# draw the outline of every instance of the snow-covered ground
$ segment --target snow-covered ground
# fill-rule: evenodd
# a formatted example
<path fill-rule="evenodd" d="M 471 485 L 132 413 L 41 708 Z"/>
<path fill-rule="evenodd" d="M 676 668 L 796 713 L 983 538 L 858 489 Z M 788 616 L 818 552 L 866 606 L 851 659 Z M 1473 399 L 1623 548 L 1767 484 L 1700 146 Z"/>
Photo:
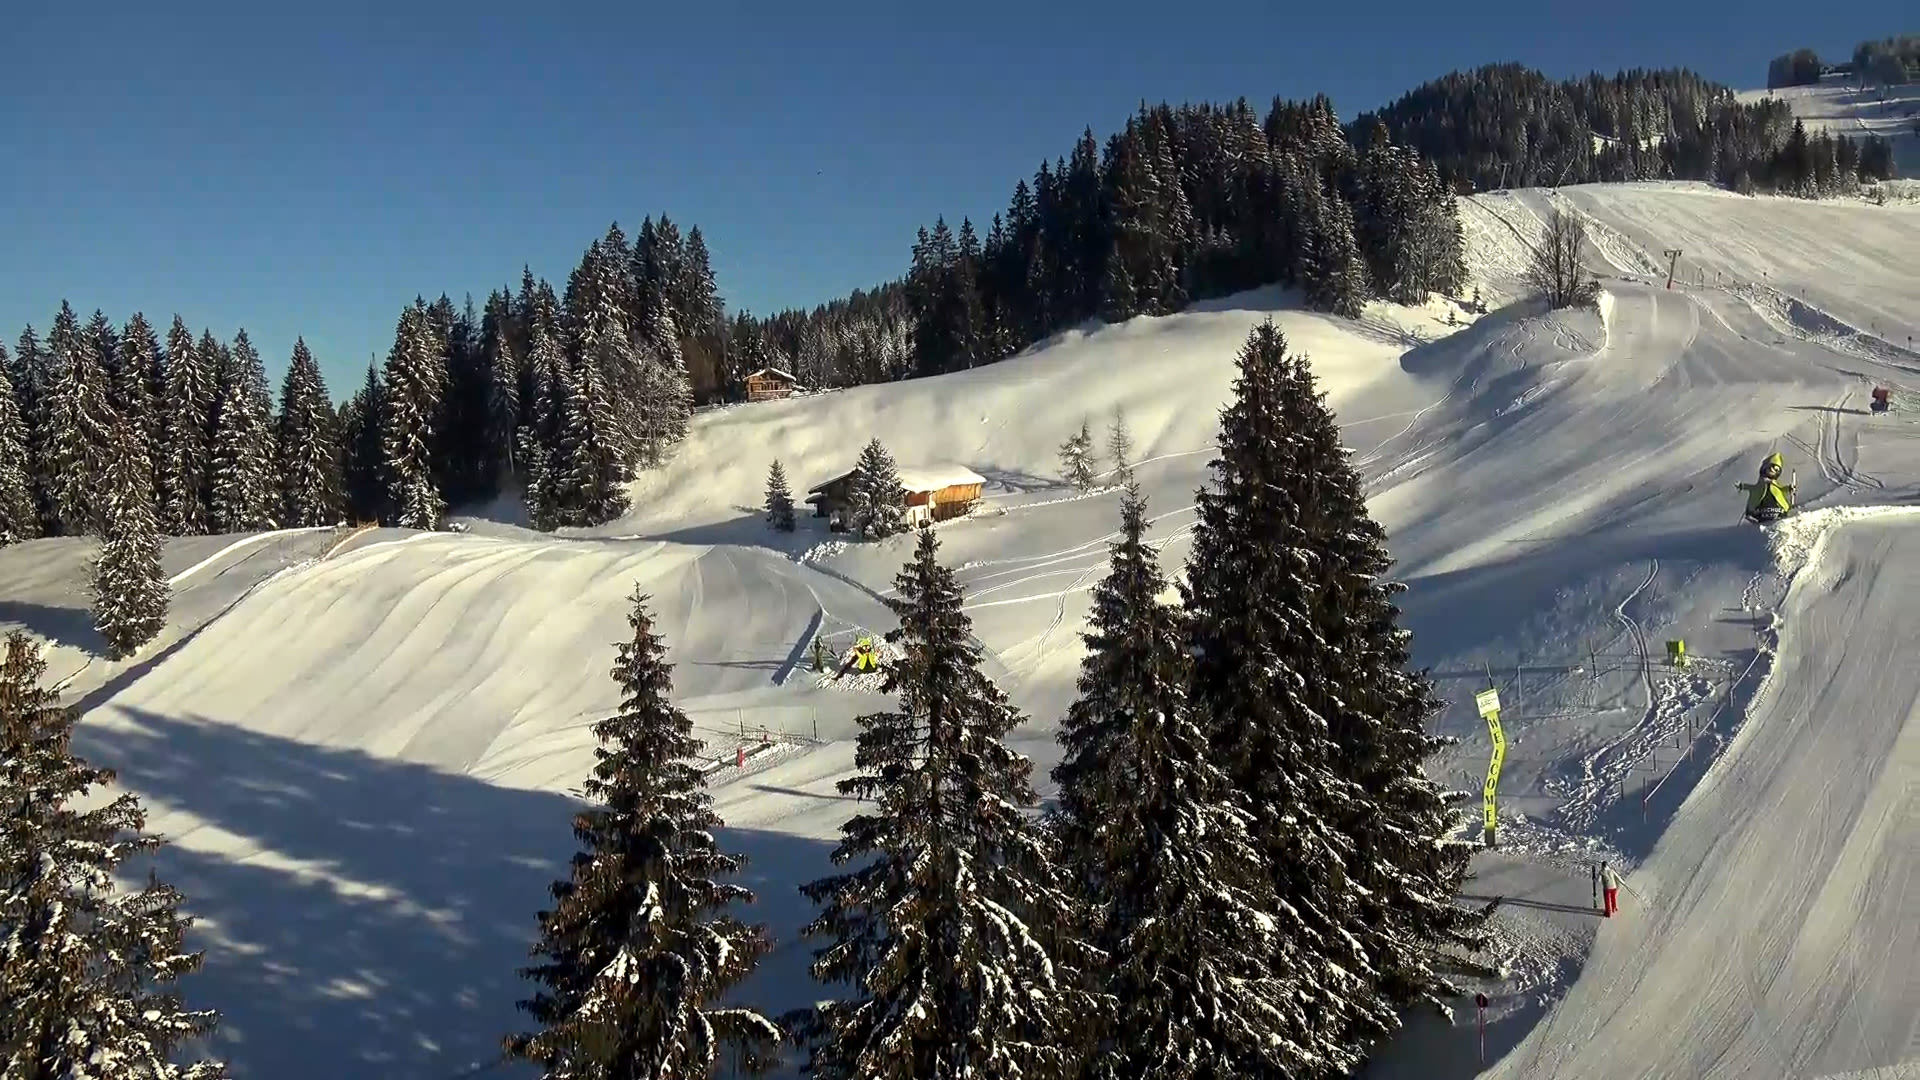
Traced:
<path fill-rule="evenodd" d="M 869 681 L 814 673 L 809 643 L 820 633 L 838 649 L 892 624 L 883 602 L 912 540 L 849 544 L 807 516 L 792 536 L 767 530 L 757 511 L 769 463 L 780 458 L 797 493 L 843 471 L 876 435 L 904 467 L 962 465 L 988 479 L 975 516 L 939 526 L 993 674 L 1033 718 L 1015 739 L 1046 768 L 1056 719 L 1071 698 L 1089 589 L 1101 574 L 1119 500 L 1060 482 L 1057 446 L 1124 408 L 1163 559 L 1177 570 L 1239 345 L 1269 315 L 1313 361 L 1392 541 L 1416 652 L 1455 707 L 1437 723 L 1463 742 L 1433 765 L 1443 779 L 1477 791 L 1490 744 L 1470 699 L 1492 674 L 1505 700 L 1500 846 L 1482 857 L 1471 895 L 1501 898 L 1486 1066 L 1513 1075 L 1816 1076 L 1917 1061 L 1912 928 L 1898 922 L 1920 829 L 1912 797 L 1915 623 L 1898 615 L 1919 518 L 1854 519 L 1837 510 L 1920 500 L 1920 413 L 1868 414 L 1870 389 L 1920 383 L 1920 357 L 1904 348 L 1920 310 L 1920 207 L 1732 197 L 1683 184 L 1486 194 L 1462 207 L 1487 316 L 1376 305 L 1357 323 L 1303 313 L 1278 289 L 1245 294 L 1177 315 L 1061 335 L 1010 361 L 962 374 L 704 412 L 672 463 L 639 486 L 627 519 L 559 538 L 479 521 L 470 533 L 275 536 L 184 577 L 169 640 L 113 670 L 75 654 L 70 694 L 88 706 L 79 745 L 140 792 L 172 843 L 159 868 L 188 894 L 209 957 L 187 993 L 225 1015 L 219 1047 L 239 1077 L 450 1077 L 489 1060 L 508 1029 L 545 888 L 573 852 L 567 795 L 591 764 L 590 724 L 617 702 L 608 671 L 634 585 L 647 591 L 676 667 L 676 694 L 709 739 L 716 796 L 780 945 L 750 989 L 773 1010 L 811 999 L 799 882 L 820 875 L 849 806 L 832 787 L 851 768 L 853 716 L 886 704 Z M 1586 214 L 1608 294 L 1600 312 L 1543 313 L 1511 300 L 1542 215 L 1556 204 Z M 10 620 L 73 642 L 84 619 L 84 543 L 44 542 L 0 550 Z M 1470 1003 L 1452 1027 L 1421 1018 L 1376 1064 L 1377 1076 L 1461 1077 L 1481 1071 Z M 1738 523 L 1742 482 L 1773 449 L 1786 453 L 1808 515 L 1771 535 Z M 1632 888 L 1615 920 L 1591 913 L 1589 863 L 1612 858 Z M 225 540 L 176 542 L 168 569 L 213 555 Z M 1666 248 L 1699 271 L 1664 289 Z M 1684 638 L 1692 665 L 1668 668 L 1664 642 Z"/>

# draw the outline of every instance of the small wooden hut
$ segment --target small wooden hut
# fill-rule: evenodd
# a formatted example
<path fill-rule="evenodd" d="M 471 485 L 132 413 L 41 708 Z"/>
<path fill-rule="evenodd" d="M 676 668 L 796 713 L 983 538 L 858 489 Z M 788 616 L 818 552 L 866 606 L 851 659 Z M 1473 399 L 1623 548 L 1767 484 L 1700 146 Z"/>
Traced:
<path fill-rule="evenodd" d="M 785 371 L 770 367 L 757 370 L 745 376 L 748 402 L 786 398 L 799 389 L 796 377 Z"/>
<path fill-rule="evenodd" d="M 985 479 L 972 471 L 956 464 L 903 468 L 899 471 L 906 498 L 907 515 L 910 522 L 942 521 L 968 514 L 980 499 Z M 855 471 L 851 470 L 811 488 L 805 501 L 815 507 L 815 516 L 830 518 L 837 530 L 851 508 L 851 491 Z"/>

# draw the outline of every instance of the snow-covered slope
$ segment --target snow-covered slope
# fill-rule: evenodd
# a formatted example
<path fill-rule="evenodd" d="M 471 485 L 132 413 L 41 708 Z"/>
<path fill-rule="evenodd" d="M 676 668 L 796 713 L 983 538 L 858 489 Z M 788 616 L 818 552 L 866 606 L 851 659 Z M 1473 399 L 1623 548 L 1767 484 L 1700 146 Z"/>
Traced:
<path fill-rule="evenodd" d="M 778 456 L 799 491 L 839 473 L 877 435 L 904 466 L 959 464 L 988 478 L 988 501 L 974 517 L 941 525 L 944 558 L 959 569 L 991 671 L 1034 718 L 1016 737 L 1045 767 L 1080 653 L 1078 634 L 1118 511 L 1112 492 L 1078 493 L 1058 480 L 1057 446 L 1086 419 L 1099 437 L 1114 408 L 1125 408 L 1164 559 L 1177 569 L 1239 345 L 1269 315 L 1314 360 L 1398 557 L 1416 653 L 1457 706 L 1438 722 L 1463 743 L 1434 764 L 1438 776 L 1477 790 L 1488 739 L 1468 700 L 1494 670 L 1507 700 L 1502 842 L 1475 886 L 1548 905 L 1502 909 L 1500 949 L 1515 978 L 1495 987 L 1489 1048 L 1571 1074 L 1591 1060 L 1682 1076 L 1716 1051 L 1753 1065 L 1748 1036 L 1713 1022 L 1719 999 L 1687 999 L 1688 958 L 1712 948 L 1707 905 L 1725 882 L 1816 856 L 1789 827 L 1747 828 L 1753 810 L 1718 779 L 1674 818 L 1702 763 L 1734 734 L 1776 647 L 1790 670 L 1849 672 L 1818 589 L 1804 583 L 1781 608 L 1801 548 L 1780 557 L 1739 516 L 1735 488 L 1769 449 L 1787 453 L 1808 508 L 1912 502 L 1920 492 L 1920 416 L 1864 412 L 1870 388 L 1920 379 L 1899 327 L 1920 305 L 1920 208 L 1735 198 L 1684 185 L 1586 187 L 1474 197 L 1462 209 L 1489 315 L 1455 329 L 1442 301 L 1420 311 L 1377 305 L 1358 323 L 1301 313 L 1270 289 L 1173 316 L 1063 335 L 1007 362 L 950 376 L 703 413 L 673 462 L 639 488 L 631 516 L 586 534 L 544 537 L 502 524 L 428 538 L 382 529 L 264 581 L 223 614 L 90 693 L 80 745 L 140 791 L 173 841 L 160 868 L 187 892 L 210 954 L 188 993 L 227 1014 L 220 1045 L 240 1077 L 449 1076 L 489 1059 L 524 989 L 516 978 L 549 882 L 572 852 L 565 796 L 591 763 L 589 724 L 617 700 L 608 672 L 634 585 L 648 591 L 676 669 L 676 694 L 711 741 L 717 797 L 782 945 L 752 988 L 777 1009 L 812 996 L 795 930 L 811 913 L 793 885 L 829 870 L 826 852 L 851 807 L 831 787 L 851 766 L 851 717 L 882 702 L 867 685 L 814 674 L 807 645 L 891 626 L 882 602 L 911 543 L 845 544 L 810 517 L 792 537 L 768 531 L 757 512 L 768 465 Z M 1586 214 L 1609 297 L 1600 312 L 1544 313 L 1513 303 L 1528 242 L 1555 204 Z M 1757 923 L 1716 959 L 1778 1005 L 1844 992 L 1847 978 L 1913 1004 L 1885 951 L 1860 952 L 1852 968 L 1788 965 Z M 1823 697 L 1774 690 L 1719 759 L 1722 776 L 1805 776 L 1803 734 L 1846 719 Z M 1820 817 L 1823 843 L 1920 844 L 1911 817 L 1888 816 L 1861 796 Z M 1600 1028 L 1606 1041 L 1549 1067 L 1606 995 L 1634 985 L 1662 1003 L 1666 1029 L 1624 1015 Z M 1474 1073 L 1472 1028 L 1416 1027 L 1404 1042 L 1419 1076 Z M 1617 859 L 1644 896 L 1606 926 L 1579 910 L 1591 854 Z M 1854 891 L 1860 911 L 1898 899 L 1866 863 L 1809 865 L 1794 885 Z M 1897 1042 L 1893 1007 L 1862 1012 L 1861 1047 Z M 1831 750 L 1851 763 L 1900 746 L 1898 727 Z M 1764 911 L 1815 933 L 1844 903 Z M 1888 1062 L 1812 1034 L 1835 1071 Z M 1685 637 L 1696 668 L 1663 670 L 1659 642 Z M 1666 290 L 1662 251 L 1675 246 L 1698 272 Z M 1863 567 L 1885 540 L 1829 543 Z M 1903 683 L 1888 681 L 1857 707 L 1896 705 Z M 39 559 L 28 545 L 0 553 L 0 573 Z M 1880 632 L 1911 653 L 1916 634 L 1892 620 Z M 57 593 L 61 571 L 42 568 L 34 588 Z M 1590 940 L 1594 966 L 1571 979 Z"/>

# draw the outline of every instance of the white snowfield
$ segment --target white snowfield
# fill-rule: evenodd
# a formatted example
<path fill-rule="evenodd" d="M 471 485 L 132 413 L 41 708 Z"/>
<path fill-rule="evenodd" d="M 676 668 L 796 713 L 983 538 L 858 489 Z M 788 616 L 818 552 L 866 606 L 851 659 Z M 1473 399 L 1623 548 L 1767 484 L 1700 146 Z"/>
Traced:
<path fill-rule="evenodd" d="M 1868 413 L 1870 390 L 1920 382 L 1904 333 L 1920 333 L 1920 247 L 1920 208 L 1738 198 L 1671 183 L 1476 196 L 1462 210 L 1487 315 L 1375 305 L 1356 323 L 1301 312 L 1277 289 L 1211 302 L 1185 314 L 1063 334 L 1008 362 L 953 375 L 703 413 L 672 463 L 638 485 L 628 519 L 555 537 L 498 525 L 431 537 L 382 529 L 250 581 L 253 591 L 191 635 L 120 666 L 97 660 L 68 689 L 88 706 L 79 746 L 139 791 L 171 843 L 158 868 L 188 895 L 208 961 L 185 992 L 225 1015 L 216 1047 L 240 1078 L 449 1077 L 490 1062 L 528 987 L 518 978 L 551 882 L 573 852 L 569 796 L 593 763 L 590 725 L 618 702 L 609 672 L 634 585 L 646 590 L 675 667 L 676 696 L 708 738 L 715 795 L 779 946 L 747 991 L 775 1011 L 833 992 L 807 981 L 800 882 L 831 872 L 827 855 L 854 806 L 832 786 L 852 769 L 853 716 L 892 705 L 863 682 L 830 678 L 852 639 L 893 627 L 884 603 L 912 539 L 851 544 L 808 515 L 794 535 L 768 530 L 758 504 L 776 456 L 797 493 L 837 474 L 876 435 L 902 464 L 954 462 L 985 480 L 983 507 L 938 529 L 994 675 L 1033 719 L 1014 737 L 1046 770 L 1082 649 L 1078 636 L 1119 512 L 1114 490 L 1076 491 L 1059 480 L 1058 445 L 1089 420 L 1103 457 L 1108 416 L 1124 408 L 1163 560 L 1178 570 L 1240 344 L 1269 315 L 1314 362 L 1396 554 L 1416 655 L 1455 707 L 1436 723 L 1463 741 L 1432 767 L 1449 784 L 1478 791 L 1489 738 L 1470 701 L 1492 670 L 1505 702 L 1500 842 L 1468 892 L 1508 899 L 1496 919 L 1485 1066 L 1468 1002 L 1451 1025 L 1419 1016 L 1373 1066 L 1375 1076 L 1876 1076 L 1920 1060 L 1911 869 L 1920 834 L 1913 782 L 1919 624 L 1905 615 L 1920 519 L 1854 510 L 1920 502 L 1920 412 Z M 1588 216 L 1608 299 L 1601 311 L 1546 314 L 1512 303 L 1526 244 L 1554 204 Z M 1744 482 L 1772 450 L 1785 454 L 1806 515 L 1772 534 L 1738 522 Z M 59 594 L 31 543 L 0 552 L 8 586 L 33 565 L 44 598 L 0 614 L 41 631 L 79 619 L 80 593 Z M 1610 858 L 1630 886 L 1616 919 L 1590 911 L 1589 859 Z M 1664 288 L 1670 246 L 1704 274 Z M 1665 640 L 1685 638 L 1692 668 L 1664 667 Z M 817 634 L 830 646 L 820 675 L 810 646 Z"/>

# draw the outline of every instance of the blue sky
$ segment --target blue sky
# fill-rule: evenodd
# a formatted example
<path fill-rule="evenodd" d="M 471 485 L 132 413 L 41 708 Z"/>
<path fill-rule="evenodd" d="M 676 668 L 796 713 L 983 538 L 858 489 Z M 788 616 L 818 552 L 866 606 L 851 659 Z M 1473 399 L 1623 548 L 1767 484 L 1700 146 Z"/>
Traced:
<path fill-rule="evenodd" d="M 1040 161 L 1065 153 L 1086 124 L 1104 139 L 1142 100 L 1174 102 L 1330 94 L 1344 118 L 1452 69 L 1514 59 L 1559 77 L 1629 67 L 1687 66 L 1739 87 L 1763 85 L 1768 58 L 1799 45 L 1842 56 L 1860 39 L 1898 32 L 1885 5 L 1746 3 L 1736 18 L 1707 2 L 1325 4 L 1317 15 L 1283 3 L 1000 2 L 739 3 L 459 6 L 391 0 L 378 4 L 73 4 L 28 2 L 4 16 L 10 39 L 0 70 L 0 339 L 10 347 L 28 321 L 43 333 L 64 296 L 85 316 L 98 306 L 117 322 L 139 309 L 163 330 L 175 312 L 225 338 L 244 325 L 278 378 L 296 335 L 306 335 L 338 398 L 349 392 L 372 351 L 384 359 L 400 308 L 416 295 L 475 295 L 518 280 L 523 263 L 560 286 L 587 243 L 616 219 L 631 233 L 649 213 L 703 227 L 729 309 L 807 306 L 899 275 L 916 229 L 939 214 L 985 222 Z"/>

